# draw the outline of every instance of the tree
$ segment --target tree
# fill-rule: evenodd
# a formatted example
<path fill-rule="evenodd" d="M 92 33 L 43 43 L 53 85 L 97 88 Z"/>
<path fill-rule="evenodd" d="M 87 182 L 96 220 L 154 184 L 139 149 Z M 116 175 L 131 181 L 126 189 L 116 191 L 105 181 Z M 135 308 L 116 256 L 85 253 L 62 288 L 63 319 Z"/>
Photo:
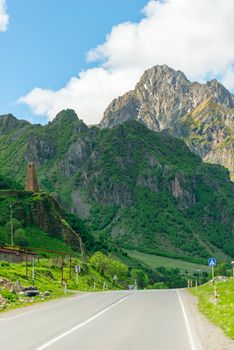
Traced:
<path fill-rule="evenodd" d="M 138 288 L 143 288 L 147 286 L 148 284 L 148 277 L 144 272 L 143 270 L 137 269 L 132 269 L 131 274 L 132 279 L 135 280 L 136 280 L 137 284 L 140 287 Z"/>
<path fill-rule="evenodd" d="M 121 280 L 122 280 L 127 276 L 128 272 L 128 267 L 124 264 L 117 260 L 111 259 L 109 257 L 109 262 L 107 268 L 107 272 L 106 272 L 109 278 L 113 278 L 116 275 L 120 281 Z"/>
<path fill-rule="evenodd" d="M 14 217 L 12 220 L 13 229 L 14 231 L 22 227 L 21 223 L 16 219 Z M 11 233 L 11 221 L 10 221 L 8 222 L 7 222 L 5 226 L 7 231 L 10 233 Z"/>
<path fill-rule="evenodd" d="M 228 276 L 228 266 L 229 268 L 228 263 L 227 265 L 224 261 L 224 263 L 220 263 L 217 265 L 216 272 L 217 270 L 219 275 Z"/>
<path fill-rule="evenodd" d="M 104 275 L 107 269 L 109 261 L 108 257 L 104 254 L 102 252 L 98 251 L 91 257 L 90 262 L 96 269 L 100 274 Z"/>
<path fill-rule="evenodd" d="M 163 282 L 159 282 L 155 283 L 152 287 L 152 289 L 167 289 L 168 288 L 166 284 Z"/>
<path fill-rule="evenodd" d="M 18 228 L 15 232 L 14 239 L 15 244 L 22 247 L 27 247 L 29 244 L 29 242 L 24 230 L 22 228 Z"/>
<path fill-rule="evenodd" d="M 122 280 L 127 277 L 128 271 L 128 267 L 124 264 L 119 261 L 106 256 L 105 254 L 99 251 L 100 252 L 97 252 L 91 257 L 90 262 L 97 270 L 100 273 L 110 279 L 112 279 L 116 274 L 118 278 L 118 280 Z"/>

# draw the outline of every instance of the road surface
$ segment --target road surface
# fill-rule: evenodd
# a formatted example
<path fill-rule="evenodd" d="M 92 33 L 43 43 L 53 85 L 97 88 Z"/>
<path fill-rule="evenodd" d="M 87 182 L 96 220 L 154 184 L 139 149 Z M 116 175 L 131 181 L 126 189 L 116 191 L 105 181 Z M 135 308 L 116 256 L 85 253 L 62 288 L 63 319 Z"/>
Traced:
<path fill-rule="evenodd" d="M 186 308 L 183 301 L 183 291 L 173 290 L 160 290 L 156 291 L 119 291 L 85 294 L 46 304 L 42 304 L 8 313 L 2 314 L 0 318 L 0 350 L 7 350 L 82 350 L 201 350 L 189 320 L 189 312 Z"/>

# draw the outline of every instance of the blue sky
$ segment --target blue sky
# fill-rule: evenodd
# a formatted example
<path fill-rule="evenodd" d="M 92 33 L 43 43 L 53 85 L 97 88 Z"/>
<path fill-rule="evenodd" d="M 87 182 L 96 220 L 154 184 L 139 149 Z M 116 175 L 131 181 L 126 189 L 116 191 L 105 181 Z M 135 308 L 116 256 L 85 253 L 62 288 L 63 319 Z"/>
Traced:
<path fill-rule="evenodd" d="M 27 106 L 15 102 L 19 97 L 27 93 L 36 86 L 53 89 L 57 89 L 64 85 L 69 78 L 84 69 L 93 65 L 86 62 L 86 54 L 91 48 L 104 41 L 106 35 L 114 25 L 127 20 L 138 21 L 142 16 L 140 11 L 147 2 L 146 0 L 69 0 L 7 0 L 7 11 L 10 18 L 7 32 L 0 33 L 0 74 L 1 78 L 0 91 L 0 114 L 11 112 L 20 118 L 33 119 L 33 113 Z M 36 122 L 44 122 L 48 119 L 42 116 L 36 118 Z"/>
<path fill-rule="evenodd" d="M 44 123 L 53 119 L 60 110 L 66 108 L 73 108 L 87 124 L 95 124 L 101 120 L 104 110 L 112 100 L 133 88 L 145 70 L 157 64 L 167 64 L 172 68 L 182 70 L 189 79 L 203 82 L 209 79 L 218 78 L 229 90 L 234 91 L 234 23 L 233 19 L 234 7 L 234 0 L 81 0 L 0 0 L 0 114 L 11 112 L 19 118 L 24 118 L 37 123 Z"/>

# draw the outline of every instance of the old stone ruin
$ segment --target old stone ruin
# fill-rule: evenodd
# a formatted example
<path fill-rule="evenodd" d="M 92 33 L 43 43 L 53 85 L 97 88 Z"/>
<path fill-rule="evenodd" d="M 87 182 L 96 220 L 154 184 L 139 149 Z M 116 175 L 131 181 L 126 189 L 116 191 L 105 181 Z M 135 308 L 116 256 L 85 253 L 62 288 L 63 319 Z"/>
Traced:
<path fill-rule="evenodd" d="M 25 191 L 28 191 L 39 192 L 39 188 L 36 171 L 35 163 L 33 162 L 29 162 L 28 165 L 27 176 L 26 178 Z"/>

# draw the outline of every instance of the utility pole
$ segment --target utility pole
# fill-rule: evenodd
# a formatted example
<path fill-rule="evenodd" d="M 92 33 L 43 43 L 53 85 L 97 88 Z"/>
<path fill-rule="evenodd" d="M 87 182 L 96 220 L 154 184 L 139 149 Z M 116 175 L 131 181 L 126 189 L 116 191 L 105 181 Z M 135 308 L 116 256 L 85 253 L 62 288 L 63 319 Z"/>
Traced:
<path fill-rule="evenodd" d="M 70 254 L 69 259 L 69 270 L 70 280 L 72 277 L 72 258 Z"/>
<path fill-rule="evenodd" d="M 11 246 L 14 246 L 13 229 L 13 213 L 12 204 L 10 204 L 10 222 L 11 238 Z"/>
<path fill-rule="evenodd" d="M 25 256 L 25 273 L 26 277 L 25 275 L 26 279 L 28 279 L 28 256 L 26 251 Z"/>
<path fill-rule="evenodd" d="M 64 270 L 63 272 L 64 266 L 64 260 L 62 255 L 61 262 L 61 284 L 63 285 L 64 280 L 64 276 L 63 274 Z"/>
<path fill-rule="evenodd" d="M 35 259 L 33 254 L 32 259 L 32 284 L 34 287 L 35 273 Z"/>

